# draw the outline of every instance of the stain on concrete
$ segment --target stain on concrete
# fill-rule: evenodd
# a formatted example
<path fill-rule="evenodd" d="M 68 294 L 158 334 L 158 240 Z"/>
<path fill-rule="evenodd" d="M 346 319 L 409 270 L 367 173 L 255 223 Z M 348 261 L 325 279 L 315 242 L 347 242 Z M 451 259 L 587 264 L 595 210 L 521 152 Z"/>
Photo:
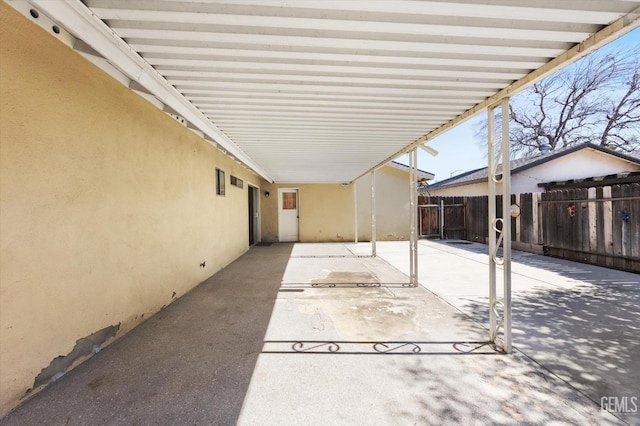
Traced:
<path fill-rule="evenodd" d="M 405 299 L 397 300 L 384 298 L 376 299 L 354 299 L 350 299 L 350 307 L 343 305 L 341 309 L 331 309 L 331 314 L 338 330 L 345 335 L 362 338 L 368 336 L 379 336 L 387 339 L 398 338 L 415 331 L 417 310 L 414 304 Z"/>
<path fill-rule="evenodd" d="M 417 307 L 410 299 L 398 298 L 386 288 L 382 287 L 352 288 L 342 287 L 338 293 L 331 289 L 316 288 L 313 299 L 300 299 L 299 311 L 308 314 L 314 330 L 320 333 L 324 332 L 327 324 L 331 324 L 340 337 L 346 340 L 357 340 L 397 338 L 415 332 L 417 325 Z M 324 277 L 312 279 L 310 283 L 325 284 L 330 288 L 334 283 L 338 289 L 340 284 L 381 284 L 381 278 L 371 271 L 337 271 L 323 270 Z"/>
<path fill-rule="evenodd" d="M 358 283 L 378 283 L 380 282 L 377 276 L 370 272 L 360 272 L 338 271 L 330 271 L 325 277 L 311 280 L 311 283 L 333 283 L 337 284 Z"/>
<path fill-rule="evenodd" d="M 103 375 L 97 377 L 87 384 L 88 387 L 92 389 L 95 389 L 103 385 L 105 380 L 105 376 Z"/>
<path fill-rule="evenodd" d="M 114 337 L 120 328 L 120 323 L 100 330 L 86 337 L 77 340 L 76 344 L 72 351 L 68 354 L 54 358 L 48 366 L 42 370 L 35 379 L 33 387 L 27 391 L 27 394 L 41 386 L 53 382 L 63 376 L 70 367 L 78 360 L 82 358 L 87 357 L 99 352 L 103 344 Z"/>

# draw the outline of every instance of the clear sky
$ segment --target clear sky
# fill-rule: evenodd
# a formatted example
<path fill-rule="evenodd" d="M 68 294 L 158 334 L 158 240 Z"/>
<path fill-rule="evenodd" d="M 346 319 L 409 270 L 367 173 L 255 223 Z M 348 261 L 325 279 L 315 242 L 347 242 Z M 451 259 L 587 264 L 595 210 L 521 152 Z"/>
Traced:
<path fill-rule="evenodd" d="M 435 174 L 434 182 L 443 180 L 463 172 L 488 166 L 484 150 L 481 151 L 473 135 L 475 125 L 486 111 L 473 117 L 431 141 L 428 145 L 439 151 L 439 156 L 433 157 L 421 150 L 418 151 L 418 168 Z M 614 50 L 628 46 L 640 46 L 640 27 L 602 47 L 599 51 Z M 408 165 L 408 157 L 404 156 L 396 160 Z"/>

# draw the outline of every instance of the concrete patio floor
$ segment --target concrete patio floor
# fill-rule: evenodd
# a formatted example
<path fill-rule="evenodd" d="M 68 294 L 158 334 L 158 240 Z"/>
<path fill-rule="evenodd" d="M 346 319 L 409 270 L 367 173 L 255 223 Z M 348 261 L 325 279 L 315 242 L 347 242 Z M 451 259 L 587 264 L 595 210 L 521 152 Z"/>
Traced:
<path fill-rule="evenodd" d="M 487 343 L 487 257 L 484 245 L 419 241 L 420 287 L 408 287 L 408 242 L 378 242 L 378 258 L 369 258 L 370 244 L 275 244 L 269 247 L 254 247 L 244 256 L 57 381 L 0 421 L 0 425 L 45 424 L 181 424 L 304 425 L 511 424 L 640 424 L 640 414 L 614 416 L 600 409 L 600 397 L 640 396 L 639 283 L 636 275 L 514 251 L 514 355 L 502 355 Z"/>

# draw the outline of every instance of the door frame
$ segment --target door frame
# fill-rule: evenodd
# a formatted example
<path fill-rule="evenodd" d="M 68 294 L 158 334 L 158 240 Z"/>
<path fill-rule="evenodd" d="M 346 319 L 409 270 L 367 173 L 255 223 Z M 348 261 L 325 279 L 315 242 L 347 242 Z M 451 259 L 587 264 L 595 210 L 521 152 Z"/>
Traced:
<path fill-rule="evenodd" d="M 260 200 L 260 193 L 261 195 L 260 187 L 247 181 L 247 186 L 253 188 L 254 192 L 254 214 L 256 215 L 254 219 L 255 220 L 254 225 L 254 245 L 261 241 L 261 218 L 260 211 L 261 213 Z M 249 189 L 246 190 L 249 192 Z"/>
<path fill-rule="evenodd" d="M 278 188 L 278 224 L 278 240 L 283 242 L 282 233 L 281 219 L 282 203 L 282 193 L 295 191 L 296 193 L 297 222 L 297 237 L 294 241 L 300 241 L 300 192 L 299 188 Z"/>

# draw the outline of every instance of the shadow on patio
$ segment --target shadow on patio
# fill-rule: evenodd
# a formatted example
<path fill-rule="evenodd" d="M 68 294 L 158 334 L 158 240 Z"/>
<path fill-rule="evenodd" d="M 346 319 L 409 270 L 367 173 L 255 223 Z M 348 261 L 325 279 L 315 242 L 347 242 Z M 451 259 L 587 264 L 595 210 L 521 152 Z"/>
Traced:
<path fill-rule="evenodd" d="M 624 284 L 596 285 L 579 285 L 570 289 L 556 289 L 538 290 L 515 295 L 513 302 L 514 345 L 518 349 L 586 395 L 599 405 L 601 398 L 610 396 L 629 397 L 640 395 L 640 290 L 637 283 L 635 289 Z M 469 300 L 464 310 L 478 320 L 486 319 L 488 312 L 486 304 L 475 300 Z"/>
<path fill-rule="evenodd" d="M 520 354 L 509 356 L 497 354 L 486 342 L 487 330 L 424 287 L 406 287 L 407 276 L 383 259 L 358 255 L 348 244 L 275 244 L 270 247 L 257 247 L 34 397 L 1 421 L 2 426 L 17 424 L 244 424 L 248 425 L 317 424 L 398 424 L 547 423 L 555 421 L 571 423 L 608 423 L 616 420 L 530 359 Z M 459 257 L 446 254 L 456 262 Z"/>
<path fill-rule="evenodd" d="M 513 299 L 513 337 L 514 347 L 593 401 L 594 406 L 600 407 L 602 397 L 640 397 L 640 275 L 528 253 L 514 251 L 513 256 L 512 275 Z M 432 281 L 425 285 L 480 323 L 488 325 L 488 303 L 486 280 L 479 285 L 469 281 L 464 287 L 448 288 Z M 450 254 L 455 254 L 457 267 L 480 276 L 486 272 L 478 268 L 487 268 L 487 247 L 479 244 L 450 246 L 443 243 L 430 242 L 428 250 L 445 250 Z M 640 413 L 628 413 L 619 417 L 626 422 L 640 423 Z M 498 278 L 498 296 L 502 293 L 502 281 Z M 429 270 L 437 276 L 436 265 L 430 264 Z"/>
<path fill-rule="evenodd" d="M 293 244 L 278 244 L 271 247 L 256 247 L 215 275 L 37 394 L 0 421 L 0 425 L 53 424 L 65 425 L 130 424 L 235 424 L 258 356 L 262 348 L 264 336 Z"/>
<path fill-rule="evenodd" d="M 547 423 L 551 422 L 616 423 L 615 419 L 597 408 L 592 402 L 524 356 L 499 355 L 486 342 L 487 334 L 484 328 L 423 287 L 412 288 L 401 284 L 409 282 L 407 276 L 383 259 L 364 256 L 366 245 L 355 247 L 351 244 L 304 244 L 294 248 L 282 288 L 296 291 L 282 292 L 275 305 L 263 350 L 256 367 L 239 422 L 246 425 L 313 424 L 454 424 Z M 382 243 L 383 251 L 404 249 L 405 244 Z"/>

